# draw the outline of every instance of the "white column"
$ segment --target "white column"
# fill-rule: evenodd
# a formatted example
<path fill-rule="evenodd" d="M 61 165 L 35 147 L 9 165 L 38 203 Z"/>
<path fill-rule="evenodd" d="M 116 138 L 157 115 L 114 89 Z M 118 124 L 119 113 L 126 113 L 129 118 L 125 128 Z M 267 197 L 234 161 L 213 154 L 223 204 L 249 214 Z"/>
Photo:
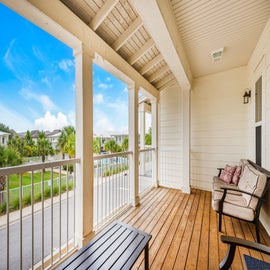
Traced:
<path fill-rule="evenodd" d="M 190 193 L 190 142 L 190 89 L 188 89 L 182 91 L 183 99 L 183 128 L 183 180 L 181 190 L 185 193 L 191 194 Z"/>
<path fill-rule="evenodd" d="M 152 146 L 154 149 L 153 155 L 152 158 L 152 180 L 156 188 L 157 187 L 159 186 L 158 171 L 158 101 L 157 99 L 153 99 L 151 101 L 152 126 Z"/>
<path fill-rule="evenodd" d="M 75 221 L 75 235 L 76 243 L 81 247 L 86 243 L 93 230 L 93 177 L 93 113 L 92 64 L 93 54 L 87 47 L 83 46 L 74 51 L 76 66 L 76 156 L 81 158 L 81 163 L 76 165 L 76 191 L 75 196 L 76 200 Z"/>
<path fill-rule="evenodd" d="M 138 158 L 139 160 L 138 149 L 138 87 L 135 85 L 131 85 L 133 86 L 128 86 L 129 94 L 129 151 L 132 151 L 133 154 L 131 155 L 130 162 L 130 168 L 131 190 L 131 201 L 133 206 L 137 206 L 139 203 L 139 172 L 138 174 L 139 168 L 138 164 L 139 166 Z"/>
<path fill-rule="evenodd" d="M 140 149 L 144 149 L 145 147 L 145 108 L 144 103 L 140 103 L 139 106 L 140 125 Z M 141 152 L 139 155 L 140 163 L 139 167 L 140 171 L 140 175 L 145 175 L 145 156 L 144 152 Z"/>

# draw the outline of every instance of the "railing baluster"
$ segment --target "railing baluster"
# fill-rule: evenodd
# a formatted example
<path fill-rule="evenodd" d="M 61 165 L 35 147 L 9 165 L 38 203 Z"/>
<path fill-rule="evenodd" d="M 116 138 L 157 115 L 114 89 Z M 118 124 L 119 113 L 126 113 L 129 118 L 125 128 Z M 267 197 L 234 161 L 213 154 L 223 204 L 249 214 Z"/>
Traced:
<path fill-rule="evenodd" d="M 31 243 L 32 247 L 31 253 L 31 268 L 34 269 L 34 249 L 35 251 L 34 242 L 35 238 L 34 237 L 34 202 L 35 204 L 34 197 L 34 173 L 35 172 L 31 171 L 31 223 L 32 229 L 31 231 L 32 235 L 32 239 Z"/>
<path fill-rule="evenodd" d="M 61 229 L 62 221 L 61 223 L 62 219 L 62 205 L 61 188 L 62 178 L 62 174 L 61 170 L 62 168 L 60 165 L 59 171 L 59 175 L 60 173 L 59 178 L 59 259 L 63 258 L 62 257 L 61 247 L 62 237 L 62 227 Z"/>
<path fill-rule="evenodd" d="M 51 240 L 50 238 L 51 244 L 50 242 L 51 246 L 50 248 L 51 252 L 51 266 L 53 263 L 53 238 L 54 234 L 53 227 L 53 216 L 54 212 L 53 199 L 53 191 L 54 175 L 54 171 L 52 166 L 51 168 L 51 177 L 50 194 L 51 209 L 50 214 L 51 212 L 51 220 L 50 224 L 51 230 Z"/>
<path fill-rule="evenodd" d="M 23 265 L 22 258 L 23 258 L 22 253 L 23 238 L 22 231 L 22 173 L 20 173 L 19 178 L 19 188 L 20 186 L 19 193 L 19 201 L 20 217 L 20 227 L 19 231 L 20 237 L 19 243 L 20 241 L 20 269 L 22 269 L 22 263 Z"/>
<path fill-rule="evenodd" d="M 41 211 L 42 215 L 42 244 L 41 248 L 42 252 L 42 269 L 44 269 L 44 259 L 45 255 L 43 254 L 45 254 L 44 249 L 44 170 L 46 169 L 42 170 L 42 180 L 41 195 L 42 209 L 42 213 Z"/>
<path fill-rule="evenodd" d="M 9 270 L 9 259 L 10 255 L 9 240 L 10 229 L 9 226 L 10 228 L 9 219 L 10 219 L 9 212 L 9 207 L 10 199 L 9 201 L 10 197 L 9 199 L 10 194 L 9 183 L 9 176 L 5 176 L 6 180 L 6 187 L 7 191 L 6 195 L 7 193 L 6 200 L 6 207 L 7 223 L 7 270 Z"/>
<path fill-rule="evenodd" d="M 67 196 L 66 201 L 66 218 L 67 222 L 66 239 L 66 254 L 67 254 L 69 249 L 68 245 L 69 231 L 69 195 L 68 197 L 69 193 L 68 179 L 69 173 L 68 167 L 67 165 L 66 178 L 66 198 Z M 70 168 L 71 170 L 71 167 Z"/>

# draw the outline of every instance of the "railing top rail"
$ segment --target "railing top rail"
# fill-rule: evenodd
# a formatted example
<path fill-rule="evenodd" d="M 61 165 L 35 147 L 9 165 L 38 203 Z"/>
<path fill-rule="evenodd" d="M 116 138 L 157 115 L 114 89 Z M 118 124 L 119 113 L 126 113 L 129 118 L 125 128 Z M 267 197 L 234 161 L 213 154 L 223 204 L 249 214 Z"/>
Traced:
<path fill-rule="evenodd" d="M 57 167 L 73 163 L 80 163 L 80 158 L 72 158 L 70 159 L 62 160 L 39 163 L 38 163 L 27 165 L 24 164 L 24 165 L 9 167 L 0 168 L 0 175 L 9 175 L 13 174 L 26 172 L 29 171 L 34 171 L 49 168 Z"/>
<path fill-rule="evenodd" d="M 146 152 L 156 150 L 154 149 L 156 148 L 153 147 L 149 148 L 139 149 L 139 152 Z"/>
<path fill-rule="evenodd" d="M 94 160 L 100 160 L 106 158 L 118 157 L 125 156 L 133 153 L 131 152 L 133 151 L 124 151 L 126 152 L 113 153 L 109 154 L 105 154 L 94 156 Z"/>

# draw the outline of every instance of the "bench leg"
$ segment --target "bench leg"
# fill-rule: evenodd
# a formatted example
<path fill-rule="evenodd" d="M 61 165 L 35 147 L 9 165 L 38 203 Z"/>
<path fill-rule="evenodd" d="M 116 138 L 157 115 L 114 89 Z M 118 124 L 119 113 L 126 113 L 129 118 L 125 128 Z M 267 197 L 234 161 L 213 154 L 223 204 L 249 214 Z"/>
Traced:
<path fill-rule="evenodd" d="M 149 247 L 148 242 L 147 244 L 144 250 L 145 250 L 145 270 L 149 270 Z"/>

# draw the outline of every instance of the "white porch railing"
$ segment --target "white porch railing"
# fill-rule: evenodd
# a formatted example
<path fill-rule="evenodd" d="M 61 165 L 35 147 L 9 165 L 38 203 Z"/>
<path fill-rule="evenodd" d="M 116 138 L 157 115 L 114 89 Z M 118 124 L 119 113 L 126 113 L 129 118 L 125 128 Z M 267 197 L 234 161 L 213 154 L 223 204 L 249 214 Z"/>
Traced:
<path fill-rule="evenodd" d="M 152 177 L 152 173 L 153 163 L 152 164 L 154 148 L 146 148 L 144 149 L 140 149 L 139 152 L 139 195 L 141 195 L 148 190 L 154 186 L 154 182 Z"/>
<path fill-rule="evenodd" d="M 72 165 L 75 170 L 75 165 L 80 159 L 69 159 L 60 161 L 40 163 L 36 164 L 4 168 L 0 168 L 0 175 L 5 176 L 6 182 L 6 194 L 3 194 L 1 207 L 5 203 L 5 215 L 0 216 L 0 269 L 33 269 L 39 266 L 43 269 L 52 265 L 58 261 L 65 255 L 71 252 L 75 245 L 74 237 L 75 195 L 73 188 L 76 186 L 75 172 L 72 177 L 68 171 L 63 170 L 63 166 L 67 167 Z M 15 200 L 19 211 L 11 212 L 12 191 L 10 189 L 10 180 L 14 174 L 18 175 L 19 186 L 18 191 L 18 196 Z M 30 206 L 24 207 L 24 193 L 23 183 L 26 171 L 30 174 L 31 179 L 30 192 L 25 196 L 30 197 Z M 40 191 L 35 190 L 36 172 L 41 172 Z M 50 172 L 50 182 L 44 180 L 45 170 Z M 57 182 L 54 174 L 57 174 Z M 70 181 L 74 183 L 70 187 Z"/>
<path fill-rule="evenodd" d="M 123 211 L 130 205 L 130 182 L 129 163 L 129 159 L 131 152 L 123 152 L 119 153 L 100 155 L 94 157 L 94 229 L 98 230 L 113 219 Z"/>
<path fill-rule="evenodd" d="M 63 166 L 73 165 L 74 171 L 79 159 L 72 159 L 52 162 L 48 162 L 0 169 L 0 175 L 6 175 L 6 189 L 0 196 L 0 210 L 4 208 L 6 212 L 0 216 L 0 269 L 33 269 L 40 265 L 42 269 L 48 268 L 56 263 L 65 255 L 71 252 L 75 247 L 75 205 L 76 171 L 72 175 L 67 171 L 63 171 Z M 132 152 L 124 152 L 120 153 L 94 156 L 94 229 L 98 230 L 127 209 L 131 205 L 130 176 L 129 163 Z M 139 191 L 140 195 L 153 186 L 152 173 L 152 160 L 153 148 L 139 150 L 140 163 L 139 170 Z M 15 189 L 10 189 L 10 180 L 14 174 L 18 175 L 19 187 Z M 31 185 L 23 186 L 25 171 L 31 174 Z M 35 172 L 41 172 L 41 181 L 35 184 Z M 50 180 L 45 180 L 44 169 L 50 172 Z M 12 212 L 11 207 L 14 201 L 19 210 Z M 29 206 L 24 207 L 26 196 Z"/>

